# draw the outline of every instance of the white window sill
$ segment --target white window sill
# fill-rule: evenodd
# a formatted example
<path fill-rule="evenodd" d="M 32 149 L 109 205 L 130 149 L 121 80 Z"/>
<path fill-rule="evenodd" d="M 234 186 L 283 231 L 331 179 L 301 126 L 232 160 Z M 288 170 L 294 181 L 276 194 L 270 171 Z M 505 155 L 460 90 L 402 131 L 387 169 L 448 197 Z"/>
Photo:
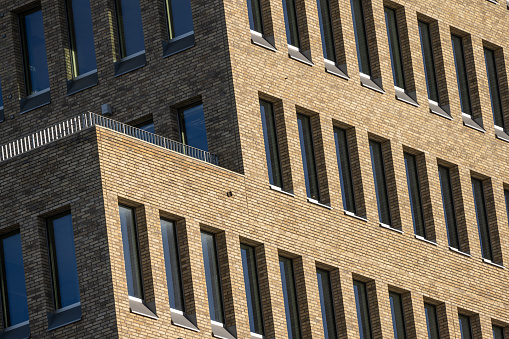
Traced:
<path fill-rule="evenodd" d="M 129 303 L 130 309 L 132 313 L 147 317 L 153 319 L 157 320 L 159 319 L 155 311 L 155 305 L 152 303 L 147 304 L 142 300 L 138 298 L 130 296 L 129 297 Z"/>
<path fill-rule="evenodd" d="M 295 197 L 295 195 L 293 193 L 282 190 L 280 187 L 274 185 L 270 185 L 270 189 L 284 194 L 290 196 Z"/>
<path fill-rule="evenodd" d="M 495 128 L 495 132 L 496 138 L 504 141 L 509 142 L 509 136 L 503 128 L 499 126 L 495 125 L 494 128 Z"/>
<path fill-rule="evenodd" d="M 224 324 L 211 320 L 211 324 L 213 337 L 219 338 L 222 339 L 237 339 L 226 329 Z"/>
<path fill-rule="evenodd" d="M 347 74 L 346 69 L 346 64 L 340 65 L 338 65 L 333 61 L 326 59 L 324 59 L 325 68 L 326 72 L 337 76 L 346 80 L 350 79 Z"/>
<path fill-rule="evenodd" d="M 355 213 L 345 210 L 344 209 L 344 214 L 352 217 L 365 222 L 368 222 L 368 219 L 364 217 L 356 215 Z"/>
<path fill-rule="evenodd" d="M 423 237 L 418 235 L 414 235 L 416 239 L 420 240 L 427 243 L 437 246 L 439 245 L 435 242 L 427 239 Z"/>
<path fill-rule="evenodd" d="M 482 258 L 483 262 L 499 268 L 504 269 L 506 268 L 502 265 L 495 263 L 488 259 Z"/>
<path fill-rule="evenodd" d="M 470 115 L 462 112 L 462 116 L 464 125 L 480 132 L 484 133 L 486 132 L 483 127 L 482 124 L 482 119 L 478 118 L 475 118 L 475 119 Z"/>
<path fill-rule="evenodd" d="M 404 231 L 391 227 L 391 226 L 380 222 L 379 225 L 380 226 L 384 228 L 388 229 L 401 234 L 404 234 Z"/>
<path fill-rule="evenodd" d="M 419 107 L 419 104 L 417 102 L 416 96 L 415 92 L 408 92 L 404 89 L 396 86 L 394 86 L 395 90 L 395 95 L 397 100 L 401 101 L 416 107 Z"/>
<path fill-rule="evenodd" d="M 195 325 L 182 311 L 170 308 L 170 309 L 172 324 L 178 327 L 180 327 L 191 330 L 196 332 L 200 332 L 200 331 Z"/>
<path fill-rule="evenodd" d="M 430 111 L 432 113 L 447 119 L 449 120 L 453 120 L 453 119 L 450 114 L 449 105 L 440 106 L 439 103 L 434 101 L 430 99 L 428 99 Z"/>
<path fill-rule="evenodd" d="M 328 208 L 326 209 L 332 210 L 333 208 L 331 206 L 323 204 L 316 200 L 315 199 L 307 198 L 307 201 L 313 204 L 317 205 L 321 207 Z"/>
<path fill-rule="evenodd" d="M 472 257 L 469 253 L 463 252 L 453 247 L 449 246 L 449 249 L 454 252 L 468 257 Z"/>
<path fill-rule="evenodd" d="M 383 94 L 385 93 L 381 85 L 381 78 L 375 79 L 368 75 L 363 73 L 360 73 L 360 77 L 361 83 L 362 86 L 370 89 Z"/>
<path fill-rule="evenodd" d="M 292 45 L 288 45 L 288 51 L 289 57 L 293 59 L 301 62 L 309 66 L 314 66 L 313 62 L 311 60 L 311 55 L 309 50 L 307 51 L 303 51 L 299 49 L 299 48 Z"/>
<path fill-rule="evenodd" d="M 257 333 L 251 332 L 250 331 L 251 339 L 262 339 L 265 337 L 262 335 Z"/>

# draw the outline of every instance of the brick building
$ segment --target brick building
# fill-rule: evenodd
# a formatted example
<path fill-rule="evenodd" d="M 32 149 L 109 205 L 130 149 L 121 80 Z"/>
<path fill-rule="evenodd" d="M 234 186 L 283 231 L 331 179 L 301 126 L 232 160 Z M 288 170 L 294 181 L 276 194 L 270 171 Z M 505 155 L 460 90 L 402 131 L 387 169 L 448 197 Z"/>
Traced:
<path fill-rule="evenodd" d="M 509 261 L 509 164 L 503 154 L 509 154 L 509 112 L 508 51 L 509 12 L 505 2 L 488 1 L 260 0 L 0 0 L 0 186 L 0 262 L 1 338 L 324 338 L 509 339 L 509 274 L 505 267 Z"/>

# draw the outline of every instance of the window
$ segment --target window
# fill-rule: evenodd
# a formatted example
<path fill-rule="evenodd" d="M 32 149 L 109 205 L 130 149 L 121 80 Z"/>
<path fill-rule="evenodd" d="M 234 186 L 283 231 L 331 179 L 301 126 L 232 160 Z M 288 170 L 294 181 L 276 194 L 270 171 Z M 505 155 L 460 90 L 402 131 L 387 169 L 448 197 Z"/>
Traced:
<path fill-rule="evenodd" d="M 250 329 L 251 332 L 263 336 L 264 332 L 263 327 L 263 322 L 261 300 L 259 288 L 258 275 L 257 270 L 255 249 L 252 247 L 241 243 L 241 252 L 243 269 L 245 288 L 248 310 Z"/>
<path fill-rule="evenodd" d="M 505 189 L 504 192 L 505 202 L 506 208 L 506 212 L 508 220 L 509 223 L 509 190 Z"/>
<path fill-rule="evenodd" d="M 122 59 L 140 54 L 145 50 L 141 12 L 139 0 L 116 0 L 116 4 L 117 24 L 119 39 L 120 55 Z"/>
<path fill-rule="evenodd" d="M 318 184 L 318 179 L 316 167 L 311 124 L 310 117 L 299 114 L 297 116 L 298 122 L 298 126 L 301 150 L 307 197 L 314 200 L 319 201 L 320 199 Z"/>
<path fill-rule="evenodd" d="M 6 235 L 1 238 L 0 244 L 1 274 L 0 278 L 3 325 L 4 329 L 13 326 L 29 321 L 29 319 L 26 288 L 21 239 L 19 231 Z"/>
<path fill-rule="evenodd" d="M 188 35 L 193 33 L 193 21 L 191 8 L 191 4 L 190 0 L 166 0 L 166 6 L 168 27 L 169 39 L 177 39 Z"/>
<path fill-rule="evenodd" d="M 333 30 L 329 0 L 317 0 L 317 4 L 319 16 L 320 29 L 322 42 L 323 54 L 325 59 L 335 62 L 337 61 L 335 49 L 334 44 L 334 39 Z"/>
<path fill-rule="evenodd" d="M 393 326 L 394 338 L 397 339 L 406 339 L 406 330 L 405 323 L 404 314 L 401 295 L 393 292 L 389 292 L 391 310 Z"/>
<path fill-rule="evenodd" d="M 460 331 L 461 335 L 461 339 L 472 339 L 471 327 L 470 318 L 466 316 L 460 314 L 459 317 Z"/>
<path fill-rule="evenodd" d="M 438 104 L 440 100 L 439 97 L 438 85 L 436 71 L 433 48 L 432 44 L 431 35 L 429 24 L 425 23 L 421 21 L 418 21 L 419 32 L 420 36 L 424 70 L 429 101 L 430 100 Z"/>
<path fill-rule="evenodd" d="M 391 61 L 393 76 L 394 86 L 398 87 L 402 89 L 406 89 L 405 80 L 401 50 L 400 40 L 396 15 L 396 13 L 392 8 L 384 7 L 386 26 L 388 38 Z"/>
<path fill-rule="evenodd" d="M 330 272 L 321 269 L 317 269 L 317 275 L 319 292 L 323 326 L 324 330 L 324 339 L 332 339 L 337 338 L 337 333 L 333 300 L 332 289 L 330 277 Z"/>
<path fill-rule="evenodd" d="M 127 283 L 128 291 L 128 295 L 142 301 L 144 296 L 141 265 L 136 221 L 135 216 L 135 212 L 131 207 L 119 206 L 124 255 Z"/>
<path fill-rule="evenodd" d="M 357 55 L 358 58 L 359 72 L 371 76 L 371 66 L 368 43 L 365 21 L 363 5 L 363 0 L 351 0 L 352 17 L 353 21 Z"/>
<path fill-rule="evenodd" d="M 357 314 L 358 325 L 359 329 L 360 339 L 372 339 L 371 323 L 366 286 L 364 283 L 354 280 L 354 290 L 356 306 Z"/>
<path fill-rule="evenodd" d="M 260 0 L 246 0 L 248 9 L 248 13 L 249 19 L 250 29 L 259 33 L 264 34 L 263 27 L 262 14 Z"/>
<path fill-rule="evenodd" d="M 203 106 L 200 102 L 200 104 L 187 107 L 179 110 L 179 123 L 181 139 L 181 142 L 192 147 L 206 151 L 208 151 L 208 147 Z"/>
<path fill-rule="evenodd" d="M 468 115 L 472 115 L 472 111 L 470 93 L 467 70 L 466 66 L 464 50 L 463 42 L 463 38 L 456 35 L 452 35 L 452 42 L 455 65 L 457 78 L 457 82 L 460 99 L 462 113 L 464 113 Z"/>
<path fill-rule="evenodd" d="M 262 124 L 266 158 L 269 180 L 270 184 L 282 188 L 282 176 L 276 129 L 274 112 L 272 104 L 263 100 L 260 100 L 260 108 Z"/>
<path fill-rule="evenodd" d="M 385 168 L 381 143 L 369 139 L 369 144 L 371 156 L 373 174 L 375 187 L 377 202 L 379 218 L 379 222 L 388 226 L 392 225 L 388 193 L 386 179 Z"/>
<path fill-rule="evenodd" d="M 185 310 L 182 283 L 181 278 L 180 263 L 176 230 L 174 223 L 164 219 L 160 219 L 161 226 L 166 274 L 169 302 L 171 308 L 184 312 Z"/>
<path fill-rule="evenodd" d="M 491 101 L 494 124 L 499 127 L 504 128 L 503 113 L 502 106 L 500 89 L 498 76 L 495 53 L 492 49 L 484 48 L 484 53 L 486 66 L 487 70 L 489 89 Z"/>
<path fill-rule="evenodd" d="M 154 124 L 153 120 L 149 120 L 141 123 L 135 126 L 135 127 L 145 131 L 151 133 L 155 134 Z"/>
<path fill-rule="evenodd" d="M 426 320 L 427 327 L 428 339 L 440 339 L 439 331 L 437 314 L 436 307 L 433 305 L 426 303 L 424 304 Z"/>
<path fill-rule="evenodd" d="M 493 339 L 504 339 L 504 331 L 502 327 L 497 326 L 493 325 L 492 327 L 493 333 Z"/>
<path fill-rule="evenodd" d="M 354 187 L 351 167 L 349 149 L 347 138 L 347 132 L 341 128 L 334 127 L 334 135 L 336 146 L 336 153 L 340 178 L 340 182 L 343 201 L 343 206 L 344 210 L 357 214 L 356 209 Z"/>
<path fill-rule="evenodd" d="M 287 258 L 279 257 L 280 270 L 282 283 L 286 320 L 289 339 L 297 339 L 301 338 L 301 332 L 298 306 L 295 281 L 293 270 L 293 261 Z"/>
<path fill-rule="evenodd" d="M 26 91 L 26 96 L 48 91 L 49 89 L 49 79 L 47 59 L 44 32 L 42 12 L 39 7 L 23 14 L 20 19 L 24 71 Z"/>
<path fill-rule="evenodd" d="M 441 191 L 445 221 L 447 230 L 449 246 L 456 249 L 461 250 L 460 246 L 457 222 L 451 180 L 450 169 L 446 167 L 438 165 L 438 166 Z"/>
<path fill-rule="evenodd" d="M 216 240 L 215 235 L 201 231 L 201 238 L 206 280 L 209 309 L 211 320 L 220 323 L 224 323 L 223 303 L 219 267 L 216 246 Z"/>
<path fill-rule="evenodd" d="M 287 41 L 288 45 L 290 45 L 300 49 L 301 45 L 300 44 L 300 39 L 298 26 L 296 5 L 295 0 L 283 0 L 283 5 L 285 25 L 286 31 Z"/>
<path fill-rule="evenodd" d="M 415 234 L 421 237 L 426 238 L 426 233 L 423 210 L 418 172 L 416 157 L 415 156 L 405 152 L 404 157 L 409 195 L 412 215 Z"/>
<path fill-rule="evenodd" d="M 493 257 L 492 246 L 490 236 L 486 206 L 484 189 L 484 185 L 482 181 L 477 179 L 472 178 L 472 191 L 473 189 L 476 216 L 482 253 L 483 258 L 488 260 L 493 261 Z"/>

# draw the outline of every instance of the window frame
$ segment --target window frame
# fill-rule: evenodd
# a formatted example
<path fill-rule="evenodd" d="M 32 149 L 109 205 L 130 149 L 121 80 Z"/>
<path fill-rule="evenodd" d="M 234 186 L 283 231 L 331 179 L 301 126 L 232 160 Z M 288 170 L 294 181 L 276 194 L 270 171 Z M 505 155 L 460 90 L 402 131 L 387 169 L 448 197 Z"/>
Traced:
<path fill-rule="evenodd" d="M 262 130 L 264 141 L 266 162 L 270 157 L 270 161 L 272 165 L 272 158 L 267 154 L 267 150 L 271 147 L 265 143 L 269 141 L 268 131 L 268 127 L 266 122 L 267 118 L 267 114 L 264 107 L 265 122 L 262 116 L 261 107 L 264 106 L 261 102 L 267 103 L 270 107 L 272 114 L 272 120 L 274 128 L 275 145 L 276 152 L 277 154 L 275 155 L 278 161 L 277 168 L 278 166 L 279 172 L 278 179 L 281 181 L 279 186 L 276 183 L 275 177 L 272 168 L 268 172 L 269 183 L 273 186 L 279 187 L 282 190 L 285 190 L 283 178 L 283 174 L 281 162 L 281 154 L 279 144 L 279 138 L 277 128 L 276 120 L 276 116 L 274 108 L 274 103 L 263 99 L 259 99 L 260 114 L 261 118 L 262 126 Z M 272 172 L 272 181 L 275 183 L 270 183 L 270 172 Z M 267 135 L 264 134 L 267 129 Z M 267 162 L 267 168 L 269 165 Z"/>
<path fill-rule="evenodd" d="M 356 313 L 359 330 L 360 339 L 373 339 L 373 328 L 371 316 L 371 311 L 369 305 L 369 300 L 367 288 L 367 283 L 354 279 L 353 280 L 354 296 L 356 308 Z M 369 326 L 369 333 L 365 334 L 362 324 L 363 324 L 362 318 L 363 310 L 361 309 L 365 305 L 366 309 L 364 313 L 366 313 L 368 318 L 367 322 Z M 357 297 L 360 293 L 359 286 L 363 286 L 363 293 L 366 304 L 361 306 L 361 300 Z"/>
<path fill-rule="evenodd" d="M 398 20 L 397 10 L 384 5 L 384 14 L 389 48 L 393 78 L 394 87 L 401 89 L 406 92 L 407 88 L 407 78 L 406 80 L 404 65 L 402 51 L 400 31 L 399 27 Z M 399 86 L 397 79 L 397 74 L 395 64 L 395 58 L 398 57 L 401 65 L 401 70 L 402 85 L 404 86 Z M 390 20 L 388 12 L 392 13 L 395 24 L 395 32 L 391 31 L 389 22 Z M 393 46 L 393 43 L 397 44 L 398 55 L 394 55 Z M 391 38 L 391 33 L 397 37 L 397 41 L 393 42 Z"/>
<path fill-rule="evenodd" d="M 320 302 L 322 319 L 324 334 L 325 338 L 330 339 L 336 339 L 338 335 L 338 328 L 336 320 L 336 312 L 334 302 L 334 296 L 332 284 L 331 273 L 330 271 L 318 267 L 316 268 L 317 276 L 322 274 L 318 272 L 320 271 L 328 276 L 328 282 L 329 296 L 325 295 L 325 291 L 321 288 L 320 283 L 318 283 L 319 295 L 322 296 L 323 294 L 323 299 L 330 298 L 331 302 L 330 304 L 331 308 L 333 323 L 331 324 L 327 321 L 323 321 L 324 318 L 327 319 L 327 314 L 325 314 L 327 310 L 326 306 L 322 304 L 320 297 Z M 332 324 L 334 337 L 330 338 L 327 330 Z M 323 278 L 321 281 L 323 286 Z M 327 324 L 327 329 L 325 328 Z"/>
<path fill-rule="evenodd" d="M 322 197 L 322 193 L 320 189 L 320 185 L 317 162 L 316 161 L 316 154 L 311 117 L 297 112 L 297 119 L 299 138 L 303 168 L 303 172 L 305 181 L 307 198 L 315 201 L 320 202 Z M 307 154 L 305 137 L 304 124 L 298 121 L 304 121 L 305 119 L 308 123 L 309 129 L 309 138 L 308 143 L 310 146 L 311 152 L 312 154 Z M 316 185 L 316 197 L 317 198 L 313 197 L 311 178 L 312 175 L 309 170 L 308 165 L 308 160 L 313 166 L 314 174 Z M 312 162 L 307 158 L 312 155 Z"/>
<path fill-rule="evenodd" d="M 321 0 L 316 0 L 317 5 L 319 22 L 321 36 L 323 55 L 324 53 L 324 59 L 333 62 L 335 65 L 337 62 L 337 53 L 335 43 L 335 38 L 333 22 L 331 13 L 330 4 L 330 0 L 324 0 L 327 6 L 326 12 L 327 12 L 329 22 L 328 29 L 330 36 L 330 41 L 331 45 L 327 49 L 325 26 L 325 21 L 323 17 L 323 10 Z M 332 58 L 330 58 L 328 49 L 330 49 L 332 53 Z"/>
<path fill-rule="evenodd" d="M 458 314 L 459 325 L 460 329 L 460 335 L 461 339 L 473 339 L 472 334 L 472 329 L 471 318 L 468 316 L 462 314 Z M 462 323 L 465 319 L 467 322 L 468 329 L 469 333 L 468 337 L 465 337 L 465 335 L 463 332 L 463 323 Z"/>
<path fill-rule="evenodd" d="M 367 35 L 366 19 L 365 12 L 365 4 L 363 0 L 350 0 L 350 4 L 352 13 L 352 18 L 354 30 L 354 34 L 356 45 L 357 58 L 358 62 L 359 72 L 371 78 L 373 70 L 372 59 L 369 43 Z M 359 34 L 357 26 L 356 14 L 355 10 L 354 1 L 358 1 L 360 4 L 361 13 L 358 14 L 362 17 L 363 39 L 364 37 L 366 48 L 367 64 L 368 68 L 366 73 L 363 68 L 362 61 L 359 44 Z"/>
<path fill-rule="evenodd" d="M 226 318 L 225 309 L 223 290 L 223 286 L 221 269 L 220 265 L 218 249 L 217 242 L 217 234 L 208 231 L 200 230 L 200 235 L 205 234 L 212 236 L 213 240 L 215 260 L 217 268 L 218 280 L 219 291 L 222 321 L 212 320 L 212 316 L 213 315 L 209 314 L 212 322 L 219 323 L 224 326 Z M 202 250 L 202 257 L 204 261 L 203 247 Z M 208 291 L 207 293 L 207 300 L 209 300 Z M 203 262 L 203 263 L 205 267 L 205 262 Z M 205 272 L 206 277 L 206 269 Z M 209 308 L 210 311 L 210 305 Z"/>
<path fill-rule="evenodd" d="M 426 321 L 428 337 L 429 339 L 440 339 L 440 328 L 438 318 L 437 306 L 434 305 L 429 303 L 424 302 L 424 308 Z M 435 327 L 436 329 L 436 337 L 434 338 L 435 334 L 430 334 L 430 330 L 431 330 L 429 322 L 429 313 L 428 308 L 430 308 L 431 307 L 433 309 L 434 321 L 436 325 Z"/>
<path fill-rule="evenodd" d="M 491 237 L 491 231 L 489 225 L 488 211 L 486 201 L 486 191 L 485 187 L 484 180 L 479 179 L 471 177 L 472 184 L 472 188 L 473 196 L 476 218 L 478 229 L 478 234 L 480 242 L 481 252 L 483 259 L 493 262 L 494 261 L 493 244 Z M 481 229 L 482 225 L 481 218 L 484 219 L 485 226 L 485 230 Z M 478 184 L 480 190 L 478 193 L 476 189 L 476 184 Z M 481 198 L 479 202 L 477 198 L 477 194 Z M 486 237 L 483 236 L 483 230 L 486 234 Z M 483 211 L 479 211 L 482 207 Z M 486 250 L 490 253 L 485 253 Z"/>
<path fill-rule="evenodd" d="M 259 273 L 257 259 L 256 257 L 257 251 L 255 247 L 241 242 L 240 244 L 241 252 L 244 247 L 249 247 L 253 251 L 254 259 L 254 266 L 257 290 L 258 294 L 259 305 L 261 326 L 262 333 L 259 333 L 251 331 L 250 332 L 258 336 L 265 336 L 265 327 L 263 309 L 262 292 L 261 294 L 259 279 Z M 245 268 L 243 265 L 243 273 L 245 278 Z M 248 304 L 248 316 L 250 311 L 251 311 L 249 307 L 249 302 Z M 251 323 L 249 319 L 250 328 L 251 327 Z M 251 286 L 253 282 L 250 281 Z M 241 260 L 242 258 L 242 253 L 241 254 Z M 247 290 L 246 295 L 247 297 Z M 249 278 L 249 272 L 248 275 Z"/>
<path fill-rule="evenodd" d="M 340 185 L 342 194 L 343 206 L 344 210 L 353 213 L 357 216 L 357 204 L 355 190 L 355 184 L 353 179 L 352 166 L 350 147 L 347 134 L 348 132 L 347 130 L 339 127 L 333 126 L 333 130 L 335 142 L 336 154 L 337 161 L 340 180 Z M 349 172 L 350 180 L 350 184 L 352 187 L 352 195 L 351 199 L 353 202 L 353 211 L 347 208 L 346 193 L 345 195 L 346 190 L 345 186 L 346 180 L 344 179 L 343 168 L 343 162 L 341 158 L 341 154 L 339 149 L 340 145 L 340 136 L 338 132 L 336 132 L 340 130 L 344 135 L 344 139 L 346 152 L 347 162 L 346 167 Z"/>
<path fill-rule="evenodd" d="M 372 169 L 375 189 L 379 219 L 379 223 L 392 229 L 396 229 L 393 226 L 393 222 L 394 222 L 391 209 L 391 204 L 388 185 L 387 178 L 386 169 L 385 158 L 383 150 L 383 143 L 369 138 L 369 145 L 372 165 Z M 373 148 L 371 143 L 377 143 L 380 147 L 380 155 L 382 167 L 382 172 L 378 175 L 382 175 L 385 194 L 385 198 L 387 202 L 387 212 L 390 224 L 385 223 L 382 219 L 380 196 L 383 192 L 379 192 L 379 186 L 377 178 L 377 174 L 374 156 Z"/>
<path fill-rule="evenodd" d="M 298 17 L 296 0 L 282 0 L 283 4 L 283 11 L 284 17 L 285 29 L 287 40 L 287 44 L 299 50 L 302 48 L 301 33 L 299 27 L 299 22 Z M 289 11 L 291 11 L 291 8 L 288 8 L 288 1 L 291 1 L 293 5 L 292 7 L 293 9 L 292 13 L 295 20 L 294 25 L 295 23 L 295 32 L 293 33 L 291 31 L 292 29 L 290 20 L 291 18 Z M 297 38 L 296 45 L 293 39 L 293 34 L 297 35 L 296 36 L 296 40 Z"/>
<path fill-rule="evenodd" d="M 180 281 L 180 291 L 182 300 L 182 310 L 175 308 L 170 307 L 170 309 L 185 313 L 186 311 L 186 300 L 184 290 L 184 282 L 182 272 L 181 258 L 180 251 L 179 240 L 176 222 L 173 220 L 166 218 L 162 217 L 160 218 L 161 226 L 161 232 L 162 230 L 162 221 L 168 222 L 172 225 L 174 233 L 174 240 L 176 248 L 175 252 L 177 257 L 176 259 L 177 265 L 178 274 L 178 278 Z M 166 269 L 166 259 L 165 261 L 165 271 Z M 169 294 L 169 289 L 167 285 L 168 292 Z M 168 248 L 170 245 L 168 243 Z M 170 251 L 169 257 L 171 253 Z M 163 249 L 164 252 L 164 246 Z M 168 286 L 168 280 L 167 283 Z"/>
<path fill-rule="evenodd" d="M 177 109 L 177 118 L 179 133 L 179 141 L 188 147 L 193 147 L 191 148 L 199 149 L 199 148 L 192 146 L 188 144 L 187 135 L 187 131 L 185 123 L 184 113 L 185 111 L 198 106 L 203 106 L 203 102 L 201 101 L 197 101 L 188 105 L 181 107 Z M 204 118 L 205 136 L 207 143 L 207 149 L 208 147 L 208 140 L 206 123 L 205 118 L 205 111 L 204 106 L 203 108 Z M 208 149 L 200 151 L 208 152 Z"/>
<path fill-rule="evenodd" d="M 432 101 L 438 105 L 441 101 L 437 74 L 437 69 L 435 59 L 435 51 L 433 45 L 430 23 L 418 19 L 418 25 L 420 40 L 422 58 L 426 83 L 428 98 L 428 100 Z M 432 81 L 428 78 L 428 70 L 425 53 L 424 41 L 422 31 L 422 25 L 426 26 L 427 33 L 429 40 L 428 42 L 429 44 L 431 59 L 429 62 L 432 67 L 433 79 L 432 79 L 435 85 L 436 91 L 436 95 L 437 99 L 436 101 L 431 98 L 430 89 L 429 83 Z"/>
<path fill-rule="evenodd" d="M 461 251 L 462 249 L 462 245 L 460 239 L 458 223 L 458 217 L 456 211 L 456 202 L 454 197 L 454 193 L 452 188 L 451 169 L 450 167 L 444 166 L 439 164 L 438 167 L 439 180 L 440 184 L 442 202 L 444 217 L 448 239 L 448 243 L 449 247 Z M 444 198 L 444 189 L 442 181 L 442 176 L 441 167 L 447 171 L 447 189 L 450 193 L 451 201 L 451 207 L 452 215 L 454 222 L 454 230 L 452 230 L 456 236 L 451 241 L 451 226 L 448 220 L 448 215 L 446 207 L 446 202 Z M 457 247 L 456 248 L 452 242 L 453 241 L 457 243 Z"/>
<path fill-rule="evenodd" d="M 419 177 L 419 171 L 417 157 L 416 155 L 406 152 L 404 152 L 405 172 L 406 170 L 407 184 L 411 210 L 412 218 L 414 229 L 414 234 L 428 240 L 426 226 L 427 228 L 424 212 L 424 208 L 422 196 L 421 181 Z M 414 193 L 418 198 L 417 202 L 412 198 L 413 192 L 411 182 L 410 173 L 410 169 L 408 163 L 408 156 L 412 157 L 414 164 L 415 168 L 415 172 L 412 174 L 416 176 L 415 177 L 417 192 Z M 422 230 L 423 234 L 418 234 L 416 218 L 414 208 L 414 202 L 417 203 L 419 208 L 422 221 Z"/>
<path fill-rule="evenodd" d="M 407 339 L 408 335 L 407 334 L 407 329 L 404 309 L 403 302 L 403 296 L 400 294 L 395 292 L 389 291 L 389 295 L 391 310 L 392 321 L 394 334 L 394 338 L 400 339 Z M 402 318 L 398 320 L 402 322 L 403 337 L 401 338 L 400 337 L 398 330 L 399 327 L 398 324 L 396 305 L 394 299 L 395 296 L 397 296 L 400 308 L 399 310 Z"/>
<path fill-rule="evenodd" d="M 483 51 L 485 62 L 489 93 L 490 95 L 490 100 L 492 111 L 494 125 L 501 128 L 505 130 L 504 112 L 504 108 L 502 102 L 502 96 L 500 82 L 500 78 L 498 72 L 497 62 L 496 51 L 490 48 L 484 46 Z M 492 92 L 497 91 L 498 101 L 498 109 L 500 110 L 499 114 L 500 114 L 501 125 L 497 124 L 496 112 L 495 103 L 494 105 L 495 99 Z M 490 74 L 490 70 L 489 63 L 487 57 L 487 53 L 488 51 L 493 59 L 493 70 L 494 79 L 491 79 Z M 491 87 L 492 82 L 496 83 L 496 89 Z"/>
<path fill-rule="evenodd" d="M 456 34 L 451 34 L 451 38 L 453 50 L 453 55 L 455 67 L 456 76 L 459 98 L 460 100 L 461 112 L 466 115 L 472 117 L 473 113 L 472 96 L 470 83 L 468 75 L 468 70 L 466 66 L 466 55 L 465 50 L 464 37 Z M 460 74 L 458 70 L 458 57 L 456 51 L 455 43 L 455 39 L 459 40 L 460 46 L 458 46 L 458 50 L 461 51 L 462 67 L 465 76 L 464 83 L 466 88 L 462 90 L 466 90 L 466 98 L 463 98 L 461 84 Z M 464 109 L 464 99 L 468 105 L 468 113 Z"/>
<path fill-rule="evenodd" d="M 290 263 L 292 283 L 295 293 L 294 297 L 295 297 L 296 310 L 297 314 L 293 316 L 297 319 L 297 324 L 292 325 L 288 323 L 288 319 L 288 314 L 290 316 L 290 321 L 292 317 L 290 305 L 288 305 L 289 314 L 286 313 L 287 304 L 284 299 L 285 290 L 285 286 L 283 286 L 283 278 L 281 274 L 281 266 L 280 269 L 280 277 L 282 285 L 283 293 L 283 298 L 285 310 L 285 319 L 287 327 L 287 332 L 289 328 L 295 327 L 299 332 L 295 334 L 293 333 L 288 333 L 289 339 L 302 339 L 302 326 L 300 316 L 301 310 L 300 312 L 299 302 L 297 294 L 297 287 L 295 275 L 295 266 L 294 259 L 289 258 L 285 256 L 279 255 L 279 266 L 283 261 L 283 266 L 285 266 L 285 261 Z M 285 268 L 285 285 L 288 286 L 288 283 L 286 279 L 286 267 Z M 288 288 L 286 288 L 286 293 L 288 296 Z M 290 303 L 289 296 L 288 297 L 288 303 Z"/>

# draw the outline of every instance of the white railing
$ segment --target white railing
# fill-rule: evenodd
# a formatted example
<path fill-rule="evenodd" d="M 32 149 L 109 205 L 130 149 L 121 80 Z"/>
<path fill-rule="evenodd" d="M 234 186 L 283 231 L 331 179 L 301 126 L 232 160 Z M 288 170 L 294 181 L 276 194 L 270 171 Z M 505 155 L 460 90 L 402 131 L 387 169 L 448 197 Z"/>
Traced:
<path fill-rule="evenodd" d="M 0 146 L 0 162 L 4 161 L 37 148 L 48 144 L 86 129 L 95 126 L 100 126 L 144 141 L 209 163 L 218 165 L 218 157 L 210 153 L 178 142 L 111 119 L 89 112 L 74 117 L 24 137 Z"/>

